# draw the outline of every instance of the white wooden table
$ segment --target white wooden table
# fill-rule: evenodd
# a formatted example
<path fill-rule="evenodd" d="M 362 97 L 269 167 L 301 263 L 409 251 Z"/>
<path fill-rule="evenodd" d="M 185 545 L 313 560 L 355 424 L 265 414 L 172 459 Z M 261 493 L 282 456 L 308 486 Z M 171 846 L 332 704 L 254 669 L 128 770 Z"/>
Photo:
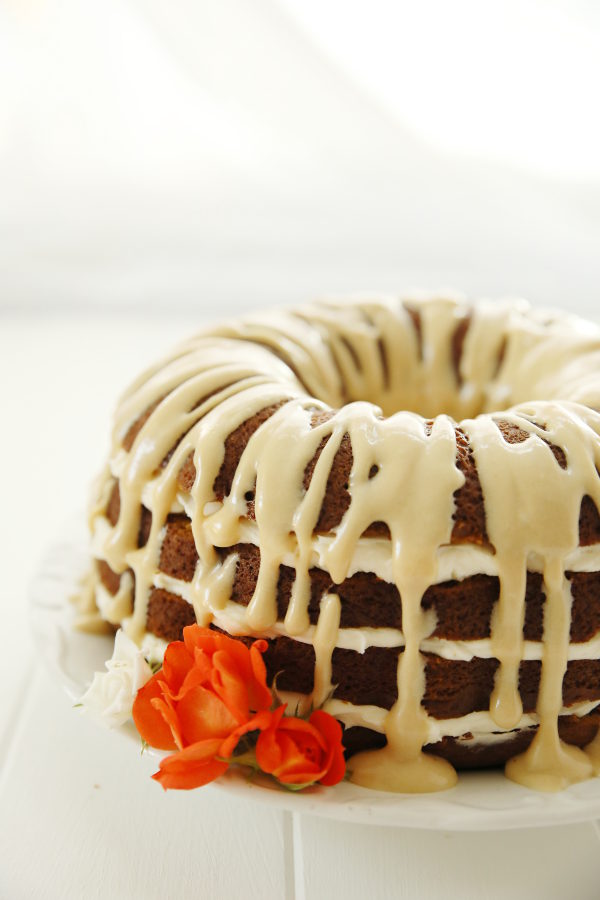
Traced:
<path fill-rule="evenodd" d="M 595 823 L 497 833 L 441 833 L 352 825 L 284 812 L 229 796 L 213 786 L 191 793 L 164 792 L 149 779 L 155 763 L 119 738 L 75 713 L 68 698 L 35 659 L 28 628 L 27 583 L 46 547 L 59 534 L 63 522 L 85 505 L 90 479 L 101 464 L 108 446 L 108 422 L 117 394 L 143 365 L 200 322 L 114 319 L 0 318 L 1 439 L 2 498 L 0 519 L 2 652 L 0 659 L 0 900 L 39 898 L 46 900 L 205 898 L 279 898 L 303 900 L 406 898 L 549 900 L 596 900 L 600 895 L 600 836 Z"/>

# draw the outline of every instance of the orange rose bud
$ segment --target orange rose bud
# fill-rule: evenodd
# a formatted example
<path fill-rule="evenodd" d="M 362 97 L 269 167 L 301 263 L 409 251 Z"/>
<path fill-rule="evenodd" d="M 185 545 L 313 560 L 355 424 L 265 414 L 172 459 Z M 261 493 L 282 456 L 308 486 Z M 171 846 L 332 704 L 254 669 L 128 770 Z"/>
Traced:
<path fill-rule="evenodd" d="M 142 738 L 150 745 L 162 749 L 179 751 L 161 762 L 159 771 L 154 777 L 166 788 L 189 788 L 202 785 L 223 774 L 228 765 L 214 757 L 231 756 L 243 734 L 268 727 L 271 717 L 272 695 L 266 683 L 266 670 L 262 656 L 267 647 L 266 641 L 255 641 L 250 648 L 241 642 L 211 630 L 194 625 L 184 628 L 184 640 L 170 643 L 166 650 L 163 666 L 137 694 L 133 707 L 134 722 Z"/>
<path fill-rule="evenodd" d="M 308 721 L 294 717 L 284 717 L 285 705 L 273 712 L 269 727 L 260 733 L 256 747 L 256 760 L 261 769 L 272 775 L 283 784 L 303 786 L 317 782 L 327 786 L 337 784 L 345 775 L 341 725 L 332 717 L 321 710 L 314 711 Z"/>

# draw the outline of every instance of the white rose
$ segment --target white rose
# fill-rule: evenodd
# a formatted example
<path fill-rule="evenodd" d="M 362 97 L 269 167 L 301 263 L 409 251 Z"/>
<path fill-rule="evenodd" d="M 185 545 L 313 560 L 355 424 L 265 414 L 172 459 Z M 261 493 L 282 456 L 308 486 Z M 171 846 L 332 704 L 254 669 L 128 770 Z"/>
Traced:
<path fill-rule="evenodd" d="M 80 701 L 86 712 L 110 727 L 122 726 L 131 716 L 133 703 L 137 692 L 152 677 L 152 671 L 140 649 L 120 628 L 116 635 L 113 656 L 105 664 L 107 672 L 103 673 L 96 672 L 91 685 Z"/>

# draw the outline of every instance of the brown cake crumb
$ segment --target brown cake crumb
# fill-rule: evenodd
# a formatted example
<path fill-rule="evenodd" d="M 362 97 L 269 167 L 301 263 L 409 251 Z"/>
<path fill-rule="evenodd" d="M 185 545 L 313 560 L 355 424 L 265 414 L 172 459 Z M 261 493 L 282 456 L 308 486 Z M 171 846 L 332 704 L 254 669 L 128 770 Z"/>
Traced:
<path fill-rule="evenodd" d="M 149 597 L 146 624 L 147 630 L 168 642 L 183 639 L 183 628 L 196 622 L 193 606 L 179 596 L 161 589 L 153 588 Z"/>

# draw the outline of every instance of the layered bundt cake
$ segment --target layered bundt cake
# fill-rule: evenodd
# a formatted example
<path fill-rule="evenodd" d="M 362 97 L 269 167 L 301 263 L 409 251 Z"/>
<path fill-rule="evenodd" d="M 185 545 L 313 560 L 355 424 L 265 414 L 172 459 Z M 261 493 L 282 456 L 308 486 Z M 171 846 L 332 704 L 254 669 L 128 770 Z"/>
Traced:
<path fill-rule="evenodd" d="M 600 755 L 600 515 L 600 328 L 571 316 L 533 309 L 523 302 L 471 304 L 461 299 L 384 299 L 321 303 L 289 311 L 275 311 L 206 329 L 138 379 L 123 396 L 117 410 L 109 462 L 98 483 L 91 514 L 95 599 L 101 618 L 124 629 L 154 659 L 194 621 L 248 641 L 260 636 L 268 640 L 266 668 L 280 695 L 301 707 L 321 706 L 341 721 L 352 780 L 367 786 L 400 791 L 436 790 L 454 784 L 455 769 L 504 765 L 510 778 L 532 787 L 553 790 L 594 774 Z"/>

